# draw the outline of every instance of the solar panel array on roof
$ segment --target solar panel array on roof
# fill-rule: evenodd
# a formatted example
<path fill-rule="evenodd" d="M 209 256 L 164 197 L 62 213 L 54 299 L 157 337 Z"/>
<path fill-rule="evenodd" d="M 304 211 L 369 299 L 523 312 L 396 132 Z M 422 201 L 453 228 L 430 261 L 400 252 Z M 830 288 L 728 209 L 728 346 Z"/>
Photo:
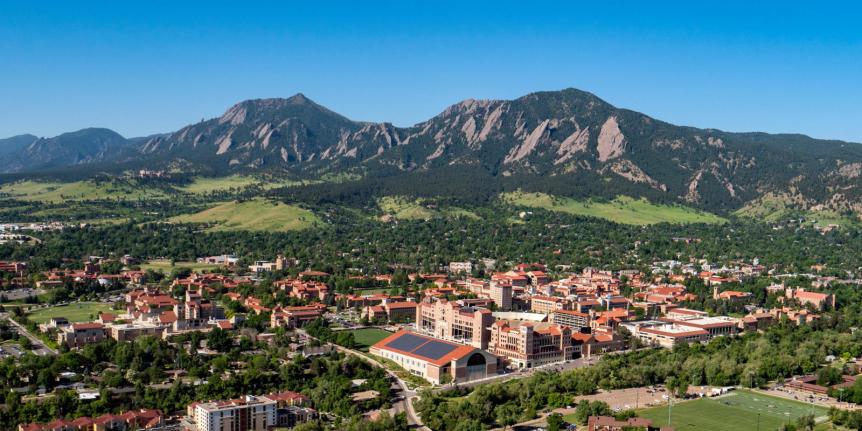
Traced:
<path fill-rule="evenodd" d="M 428 339 L 408 333 L 404 333 L 399 337 L 387 343 L 386 347 L 407 352 L 411 352 L 418 347 L 428 341 Z"/>
<path fill-rule="evenodd" d="M 436 360 L 441 358 L 459 347 L 454 345 L 437 341 L 431 340 L 414 351 L 412 353 L 416 355 Z"/>

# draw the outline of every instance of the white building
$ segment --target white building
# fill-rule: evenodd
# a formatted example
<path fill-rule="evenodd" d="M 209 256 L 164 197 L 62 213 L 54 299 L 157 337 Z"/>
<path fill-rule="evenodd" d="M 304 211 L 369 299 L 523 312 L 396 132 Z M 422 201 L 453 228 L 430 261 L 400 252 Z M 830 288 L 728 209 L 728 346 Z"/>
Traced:
<path fill-rule="evenodd" d="M 193 417 L 196 431 L 265 431 L 277 426 L 277 402 L 268 398 L 249 395 L 240 399 L 196 403 L 189 406 L 192 411 L 188 413 Z"/>

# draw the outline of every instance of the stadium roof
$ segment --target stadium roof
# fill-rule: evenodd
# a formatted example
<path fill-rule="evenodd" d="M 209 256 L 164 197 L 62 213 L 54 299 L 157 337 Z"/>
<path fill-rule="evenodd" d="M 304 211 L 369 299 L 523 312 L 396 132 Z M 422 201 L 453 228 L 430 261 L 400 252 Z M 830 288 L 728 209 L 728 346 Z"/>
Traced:
<path fill-rule="evenodd" d="M 441 366 L 454 360 L 462 358 L 476 350 L 474 347 L 453 343 L 403 330 L 402 330 L 376 343 L 373 347 L 377 349 L 383 349 L 422 360 L 435 365 Z"/>

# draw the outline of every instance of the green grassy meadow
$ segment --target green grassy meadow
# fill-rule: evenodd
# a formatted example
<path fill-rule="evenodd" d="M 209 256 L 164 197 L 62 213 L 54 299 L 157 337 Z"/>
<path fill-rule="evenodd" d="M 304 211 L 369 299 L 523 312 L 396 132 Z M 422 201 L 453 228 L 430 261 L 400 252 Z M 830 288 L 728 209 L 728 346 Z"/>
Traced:
<path fill-rule="evenodd" d="M 532 208 L 539 208 L 577 215 L 597 217 L 624 224 L 641 225 L 653 224 L 666 222 L 678 224 L 699 223 L 725 223 L 725 219 L 716 215 L 692 208 L 675 205 L 664 205 L 654 204 L 645 199 L 636 199 L 624 196 L 619 196 L 612 201 L 604 202 L 557 197 L 541 193 L 512 192 L 501 194 L 501 200 L 514 205 Z"/>
<path fill-rule="evenodd" d="M 428 220 L 437 216 L 454 218 L 463 217 L 476 220 L 480 218 L 476 213 L 462 208 L 455 207 L 433 208 L 426 206 L 424 202 L 420 199 L 414 199 L 401 196 L 385 196 L 377 199 L 378 207 L 385 213 L 391 215 L 399 220 Z"/>
<path fill-rule="evenodd" d="M 320 224 L 320 219 L 312 212 L 303 208 L 278 202 L 274 203 L 261 199 L 254 199 L 243 202 L 235 201 L 223 203 L 197 213 L 178 216 L 171 218 L 170 222 L 181 223 L 206 223 L 213 224 L 209 231 L 269 231 L 280 232 L 305 229 Z"/>
<path fill-rule="evenodd" d="M 83 322 L 92 320 L 101 312 L 111 312 L 112 308 L 110 304 L 91 302 L 80 302 L 78 303 L 72 303 L 68 305 L 55 306 L 37 310 L 27 315 L 28 319 L 36 323 L 43 323 L 55 317 L 64 317 L 71 322 Z"/>
<path fill-rule="evenodd" d="M 671 425 L 678 431 L 722 431 L 755 430 L 758 426 L 762 430 L 774 430 L 786 423 L 794 422 L 798 417 L 813 413 L 815 419 L 827 416 L 827 408 L 747 391 L 734 391 L 725 396 L 714 398 L 703 398 L 672 405 Z M 637 412 L 639 416 L 651 419 L 656 426 L 667 425 L 668 413 L 667 407 L 657 407 Z"/>
<path fill-rule="evenodd" d="M 0 187 L 0 192 L 18 200 L 51 203 L 88 200 L 109 199 L 130 200 L 163 198 L 167 196 L 163 191 L 153 188 L 139 186 L 132 183 L 115 181 L 97 182 L 91 180 L 62 183 L 58 182 L 39 182 L 30 180 L 6 184 Z"/>

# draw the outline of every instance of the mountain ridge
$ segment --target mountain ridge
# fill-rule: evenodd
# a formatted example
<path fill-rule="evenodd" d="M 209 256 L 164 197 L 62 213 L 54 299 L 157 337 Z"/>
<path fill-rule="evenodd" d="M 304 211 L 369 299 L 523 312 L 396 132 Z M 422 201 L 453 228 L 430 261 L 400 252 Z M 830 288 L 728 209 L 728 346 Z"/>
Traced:
<path fill-rule="evenodd" d="M 733 210 L 770 192 L 797 194 L 806 205 L 825 205 L 837 210 L 861 210 L 856 202 L 861 195 L 862 145 L 834 140 L 821 140 L 798 134 L 739 133 L 674 125 L 638 112 L 614 106 L 591 93 L 571 88 L 562 90 L 533 92 L 515 99 L 467 99 L 451 105 L 432 118 L 404 128 L 385 123 L 354 121 L 318 104 L 301 93 L 287 98 L 249 99 L 233 105 L 220 116 L 185 126 L 174 132 L 157 135 L 110 148 L 104 145 L 60 159 L 74 166 L 108 161 L 120 168 L 134 163 L 147 167 L 197 169 L 212 172 L 276 170 L 302 177 L 349 173 L 363 177 L 472 168 L 493 177 L 578 179 L 571 187 L 603 192 L 603 184 L 615 184 L 637 195 L 653 194 L 703 208 Z"/>

